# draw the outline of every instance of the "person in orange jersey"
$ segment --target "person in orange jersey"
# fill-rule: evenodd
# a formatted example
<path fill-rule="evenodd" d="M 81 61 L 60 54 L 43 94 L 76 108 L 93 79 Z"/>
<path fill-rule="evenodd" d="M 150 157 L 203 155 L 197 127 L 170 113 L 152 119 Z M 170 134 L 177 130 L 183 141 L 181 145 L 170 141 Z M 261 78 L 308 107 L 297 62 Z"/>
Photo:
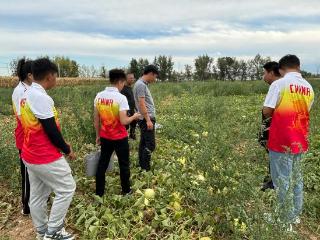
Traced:
<path fill-rule="evenodd" d="M 103 196 L 105 189 L 105 175 L 112 153 L 115 151 L 118 158 L 120 170 L 120 177 L 123 195 L 129 194 L 131 192 L 130 179 L 130 170 L 129 151 L 128 134 L 125 126 L 136 120 L 141 116 L 138 112 L 129 117 L 126 115 L 130 108 L 126 97 L 120 93 L 124 86 L 126 81 L 126 75 L 123 70 L 117 69 L 109 70 L 109 79 L 112 87 L 108 87 L 103 91 L 98 93 L 94 101 L 94 124 L 96 132 L 96 144 L 101 145 L 101 154 L 96 175 L 96 195 Z"/>
<path fill-rule="evenodd" d="M 62 135 L 57 112 L 55 108 L 53 99 L 47 94 L 46 90 L 52 89 L 56 84 L 57 73 L 58 71 L 57 66 L 47 58 L 41 58 L 32 62 L 32 73 L 34 80 L 30 88 L 25 92 L 20 101 L 21 121 L 24 132 L 24 138 L 21 157 L 28 170 L 30 182 L 30 200 L 29 202 L 32 220 L 37 232 L 37 239 L 42 239 L 46 240 L 55 239 L 60 239 L 69 240 L 74 239 L 73 235 L 65 231 L 64 226 L 64 219 L 66 215 L 74 194 L 76 186 L 75 182 L 72 176 L 70 166 L 61 152 L 68 156 L 71 160 L 75 159 L 75 155 L 70 145 L 65 142 Z M 49 218 L 47 215 L 47 202 L 48 198 L 53 191 L 55 196 L 51 209 Z"/>
<path fill-rule="evenodd" d="M 22 215 L 29 215 L 30 213 L 29 203 L 30 193 L 30 187 L 29 178 L 26 166 L 24 164 L 21 158 L 21 154 L 24 137 L 23 129 L 21 122 L 20 103 L 20 99 L 30 86 L 32 84 L 33 78 L 31 69 L 31 65 L 32 61 L 23 58 L 18 61 L 17 74 L 19 78 L 19 82 L 13 92 L 12 97 L 13 108 L 16 118 L 17 126 L 16 124 L 15 135 L 16 146 L 19 152 L 20 160 L 21 183 L 22 197 Z"/>
<path fill-rule="evenodd" d="M 267 145 L 269 153 L 272 180 L 278 195 L 278 201 L 280 210 L 279 215 L 281 221 L 288 225 L 289 230 L 292 230 L 292 224 L 300 222 L 299 216 L 302 212 L 303 200 L 303 182 L 301 168 L 301 163 L 304 155 L 308 150 L 309 118 L 309 113 L 314 100 L 314 92 L 312 86 L 301 76 L 300 69 L 300 61 L 298 57 L 294 55 L 285 55 L 279 62 L 279 67 L 282 78 L 272 83 L 266 97 L 263 109 L 263 113 L 266 118 L 272 117 L 268 141 Z"/>

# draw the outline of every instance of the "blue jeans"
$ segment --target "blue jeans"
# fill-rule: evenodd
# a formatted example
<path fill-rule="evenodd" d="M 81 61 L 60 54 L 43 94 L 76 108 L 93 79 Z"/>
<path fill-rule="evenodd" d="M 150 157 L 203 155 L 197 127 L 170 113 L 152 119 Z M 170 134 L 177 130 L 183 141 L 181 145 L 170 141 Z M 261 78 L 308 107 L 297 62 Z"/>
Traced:
<path fill-rule="evenodd" d="M 292 154 L 276 152 L 270 150 L 269 153 L 271 172 L 271 176 L 275 187 L 278 193 L 278 199 L 280 212 L 280 216 L 281 220 L 287 222 L 291 223 L 300 215 L 302 211 L 303 201 L 303 179 L 301 169 L 302 154 Z"/>

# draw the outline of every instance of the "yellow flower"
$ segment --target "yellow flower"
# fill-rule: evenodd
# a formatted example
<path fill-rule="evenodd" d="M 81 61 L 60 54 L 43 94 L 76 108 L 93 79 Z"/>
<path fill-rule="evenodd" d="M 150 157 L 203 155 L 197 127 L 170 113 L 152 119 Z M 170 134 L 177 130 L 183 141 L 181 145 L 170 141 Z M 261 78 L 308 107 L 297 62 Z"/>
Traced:
<path fill-rule="evenodd" d="M 242 232 L 246 232 L 247 231 L 247 227 L 245 223 L 243 221 L 241 224 L 240 231 Z"/>
<path fill-rule="evenodd" d="M 201 181 L 205 181 L 205 177 L 201 174 L 200 173 L 197 177 L 198 180 Z"/>
<path fill-rule="evenodd" d="M 208 137 L 208 132 L 206 131 L 205 130 L 202 134 L 203 137 Z"/>
<path fill-rule="evenodd" d="M 178 159 L 179 162 L 184 166 L 185 166 L 186 160 L 186 158 L 184 157 L 182 157 Z"/>

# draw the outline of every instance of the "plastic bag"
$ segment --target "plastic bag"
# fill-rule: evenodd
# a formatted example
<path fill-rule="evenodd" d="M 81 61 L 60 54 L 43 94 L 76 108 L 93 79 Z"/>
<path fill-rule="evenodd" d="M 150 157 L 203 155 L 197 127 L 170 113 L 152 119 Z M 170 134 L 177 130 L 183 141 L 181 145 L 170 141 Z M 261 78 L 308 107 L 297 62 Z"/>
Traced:
<path fill-rule="evenodd" d="M 86 167 L 86 174 L 88 177 L 92 177 L 96 175 L 97 169 L 101 154 L 101 151 L 97 151 L 89 154 L 85 157 Z M 106 171 L 109 172 L 110 172 L 113 170 L 113 166 L 114 160 L 116 157 L 115 151 L 111 156 L 108 167 Z"/>

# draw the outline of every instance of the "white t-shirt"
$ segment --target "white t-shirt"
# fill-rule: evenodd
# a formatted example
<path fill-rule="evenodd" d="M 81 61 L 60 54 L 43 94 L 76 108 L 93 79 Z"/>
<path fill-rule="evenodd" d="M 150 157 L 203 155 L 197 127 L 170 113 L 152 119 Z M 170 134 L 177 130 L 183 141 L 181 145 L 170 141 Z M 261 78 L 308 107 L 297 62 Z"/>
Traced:
<path fill-rule="evenodd" d="M 129 110 L 129 107 L 127 99 L 124 95 L 120 93 L 118 89 L 114 87 L 106 87 L 106 89 L 105 90 L 98 93 L 94 101 L 94 106 L 96 107 L 99 102 L 99 99 L 105 99 L 112 100 L 114 104 L 115 103 L 119 104 L 119 111 L 125 111 Z"/>
<path fill-rule="evenodd" d="M 30 88 L 30 86 L 20 81 L 18 85 L 16 87 L 13 92 L 12 97 L 13 108 L 16 115 L 19 116 L 21 115 L 20 110 L 20 100 L 25 92 Z"/>
<path fill-rule="evenodd" d="M 32 83 L 32 84 L 28 91 L 24 95 L 27 102 L 32 112 L 36 118 L 41 119 L 46 119 L 50 118 L 55 117 L 55 111 L 54 102 L 52 98 L 47 94 L 45 90 L 41 85 L 36 83 Z"/>
<path fill-rule="evenodd" d="M 306 80 L 302 78 L 301 74 L 297 72 L 291 72 L 289 73 L 288 73 L 282 78 L 273 82 L 270 87 L 264 103 L 264 107 L 275 108 L 276 108 L 279 103 L 281 99 L 281 93 L 287 89 L 291 91 L 297 92 L 301 91 L 301 92 L 305 91 L 310 88 L 312 92 L 312 86 Z M 307 93 L 307 92 L 304 93 L 307 94 L 314 94 L 311 92 Z M 299 86 L 298 89 L 295 89 L 295 86 Z M 310 108 L 311 108 L 313 101 L 310 106 Z M 302 88 L 300 87 L 304 87 L 304 89 Z"/>

